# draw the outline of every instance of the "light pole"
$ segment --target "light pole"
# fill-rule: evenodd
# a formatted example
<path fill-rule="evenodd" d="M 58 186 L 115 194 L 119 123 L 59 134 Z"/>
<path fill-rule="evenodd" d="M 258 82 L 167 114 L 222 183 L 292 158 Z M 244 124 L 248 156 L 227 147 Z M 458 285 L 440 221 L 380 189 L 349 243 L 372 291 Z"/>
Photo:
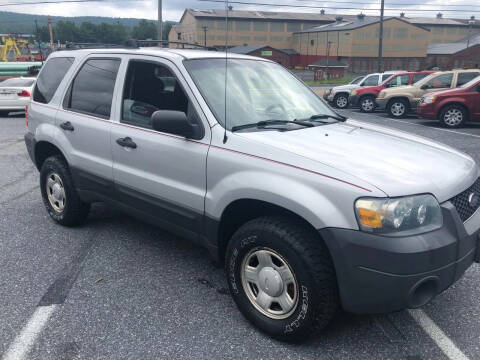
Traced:
<path fill-rule="evenodd" d="M 467 42 L 467 49 L 469 46 L 470 38 L 471 34 L 471 30 L 473 26 L 475 23 L 475 16 L 471 16 L 470 20 L 468 22 L 469 28 Z"/>
<path fill-rule="evenodd" d="M 384 8 L 384 0 L 381 0 L 380 20 L 379 29 L 379 35 L 378 56 L 378 71 L 379 73 L 383 72 L 383 28 Z"/>
<path fill-rule="evenodd" d="M 158 0 L 158 40 L 163 40 L 163 31 L 162 14 L 162 0 Z"/>

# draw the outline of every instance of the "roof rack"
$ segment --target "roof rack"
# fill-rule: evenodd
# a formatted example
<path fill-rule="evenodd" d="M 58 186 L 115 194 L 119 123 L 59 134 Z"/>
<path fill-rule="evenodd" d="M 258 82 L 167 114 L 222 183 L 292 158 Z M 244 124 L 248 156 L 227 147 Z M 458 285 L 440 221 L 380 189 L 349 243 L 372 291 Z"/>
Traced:
<path fill-rule="evenodd" d="M 167 46 L 170 44 L 181 45 L 184 49 L 186 46 L 191 47 L 199 48 L 211 51 L 215 51 L 219 50 L 216 47 L 206 46 L 195 43 L 184 42 L 180 41 L 160 40 L 141 40 L 131 39 L 127 41 L 127 46 L 130 47 L 137 48 L 141 46 L 145 47 L 162 45 L 161 47 Z"/>
<path fill-rule="evenodd" d="M 57 51 L 68 50 L 89 49 L 96 49 L 115 48 L 125 48 L 129 46 L 127 45 L 110 44 L 100 43 L 84 43 L 70 42 L 66 42 L 66 44 L 64 48 L 60 48 L 56 49 Z"/>

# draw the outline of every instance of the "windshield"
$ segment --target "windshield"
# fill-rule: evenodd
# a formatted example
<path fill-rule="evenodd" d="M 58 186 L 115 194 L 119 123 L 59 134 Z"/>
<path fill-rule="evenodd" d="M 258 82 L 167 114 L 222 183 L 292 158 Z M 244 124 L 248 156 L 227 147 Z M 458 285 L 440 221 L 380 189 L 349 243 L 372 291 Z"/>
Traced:
<path fill-rule="evenodd" d="M 232 131 L 232 127 L 269 120 L 291 120 L 309 118 L 313 115 L 324 114 L 330 116 L 336 116 L 323 101 L 305 85 L 279 64 L 262 61 L 243 59 L 228 59 L 227 91 L 226 98 L 227 129 Z M 225 59 L 192 59 L 184 62 L 187 69 L 218 121 L 225 127 Z"/>
<path fill-rule="evenodd" d="M 467 88 L 471 86 L 480 81 L 480 76 L 478 76 L 474 78 L 473 79 L 466 83 L 459 87 L 462 88 Z"/>
<path fill-rule="evenodd" d="M 7 79 L 2 82 L 0 82 L 0 87 L 29 87 L 33 85 L 34 81 L 33 79 L 12 78 L 8 79 Z"/>
<path fill-rule="evenodd" d="M 366 76 L 361 76 L 359 77 L 358 77 L 354 79 L 349 83 L 351 84 L 357 84 L 361 82 L 361 80 Z"/>

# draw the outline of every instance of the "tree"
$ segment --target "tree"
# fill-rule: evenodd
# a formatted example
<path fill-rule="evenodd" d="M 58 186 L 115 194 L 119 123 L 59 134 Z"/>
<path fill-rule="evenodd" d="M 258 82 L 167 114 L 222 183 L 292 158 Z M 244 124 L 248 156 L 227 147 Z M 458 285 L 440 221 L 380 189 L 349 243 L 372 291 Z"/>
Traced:
<path fill-rule="evenodd" d="M 142 19 L 133 29 L 131 34 L 132 38 L 141 40 L 152 39 L 156 39 L 158 38 L 157 33 L 157 29 L 155 23 L 151 21 L 148 21 L 144 19 Z"/>
<path fill-rule="evenodd" d="M 168 35 L 174 23 L 169 21 L 163 23 L 162 34 L 163 40 L 168 40 Z"/>

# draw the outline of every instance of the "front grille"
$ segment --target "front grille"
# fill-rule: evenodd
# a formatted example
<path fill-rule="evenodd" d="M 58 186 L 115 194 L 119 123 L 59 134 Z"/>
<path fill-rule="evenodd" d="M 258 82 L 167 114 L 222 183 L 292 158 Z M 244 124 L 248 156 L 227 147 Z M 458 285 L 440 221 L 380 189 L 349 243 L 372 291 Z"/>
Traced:
<path fill-rule="evenodd" d="M 465 221 L 471 217 L 480 206 L 480 201 L 477 202 L 476 206 L 470 206 L 469 202 L 469 198 L 472 193 L 474 193 L 480 196 L 480 178 L 478 178 L 474 184 L 469 188 L 461 193 L 449 200 L 455 207 L 462 221 Z"/>

